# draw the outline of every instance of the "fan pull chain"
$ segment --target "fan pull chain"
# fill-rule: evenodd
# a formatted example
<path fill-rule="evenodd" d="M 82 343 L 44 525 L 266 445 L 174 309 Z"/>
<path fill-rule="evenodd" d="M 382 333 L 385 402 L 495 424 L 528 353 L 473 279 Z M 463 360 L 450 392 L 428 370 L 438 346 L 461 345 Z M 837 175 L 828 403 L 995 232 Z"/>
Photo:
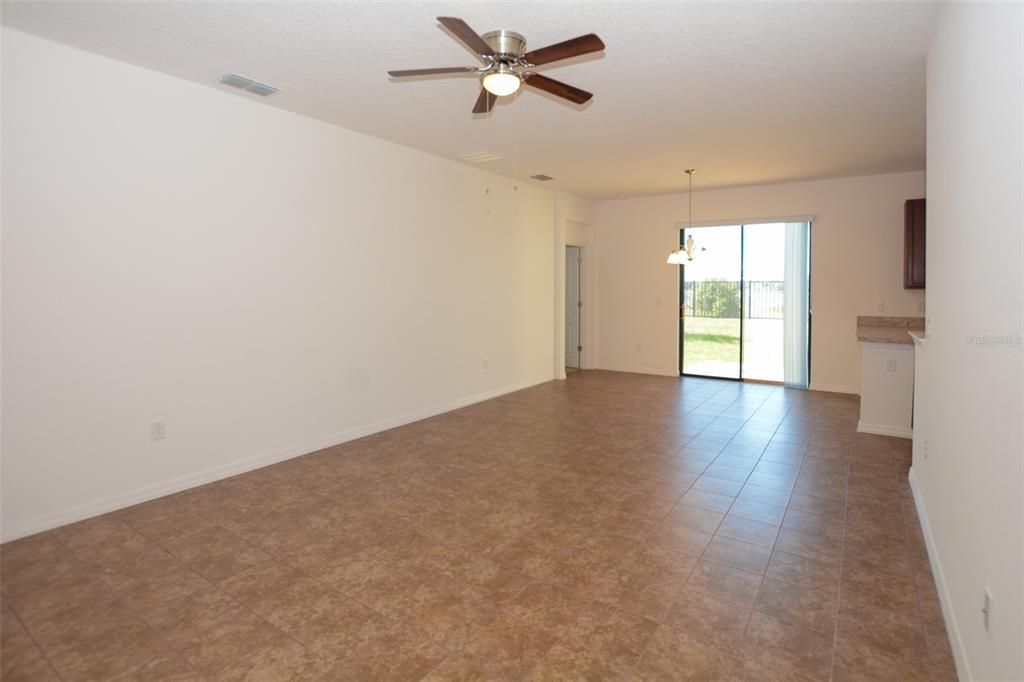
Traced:
<path fill-rule="evenodd" d="M 513 175 L 515 192 L 517 192 L 517 185 L 519 180 L 518 167 L 518 155 L 519 157 L 518 143 L 519 135 L 513 135 L 514 165 Z M 522 89 L 520 86 L 513 95 L 513 103 L 518 104 L 518 98 Z"/>

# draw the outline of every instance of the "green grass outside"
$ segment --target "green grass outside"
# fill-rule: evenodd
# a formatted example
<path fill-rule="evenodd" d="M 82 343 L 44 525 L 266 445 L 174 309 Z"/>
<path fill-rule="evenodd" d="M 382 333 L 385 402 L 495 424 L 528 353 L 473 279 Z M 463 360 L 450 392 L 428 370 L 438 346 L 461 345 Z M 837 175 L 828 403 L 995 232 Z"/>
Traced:
<path fill-rule="evenodd" d="M 684 320 L 684 356 L 687 368 L 708 361 L 737 362 L 739 358 L 740 338 L 739 339 L 740 327 L 739 320 L 735 318 L 715 318 L 689 317 Z"/>

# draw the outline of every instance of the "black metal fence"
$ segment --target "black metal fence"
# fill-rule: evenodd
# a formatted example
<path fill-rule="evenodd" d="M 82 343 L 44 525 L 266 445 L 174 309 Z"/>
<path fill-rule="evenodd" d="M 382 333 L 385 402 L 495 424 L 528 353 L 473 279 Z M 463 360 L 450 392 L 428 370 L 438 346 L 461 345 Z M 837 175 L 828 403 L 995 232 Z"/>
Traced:
<path fill-rule="evenodd" d="M 742 308 L 745 317 L 756 319 L 782 319 L 784 310 L 784 281 L 732 281 L 721 279 L 710 279 L 703 281 L 688 281 L 683 283 L 683 300 L 686 307 L 686 315 L 694 317 L 729 318 L 739 318 L 741 308 L 741 283 L 742 285 Z"/>

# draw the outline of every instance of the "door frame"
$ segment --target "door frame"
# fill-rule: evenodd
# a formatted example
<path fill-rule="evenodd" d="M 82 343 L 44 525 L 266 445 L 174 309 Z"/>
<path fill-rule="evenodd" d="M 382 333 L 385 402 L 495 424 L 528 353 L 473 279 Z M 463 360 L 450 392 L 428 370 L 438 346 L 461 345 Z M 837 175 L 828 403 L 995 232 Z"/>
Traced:
<path fill-rule="evenodd" d="M 679 246 L 685 248 L 685 230 L 690 229 L 736 226 L 740 227 L 740 338 L 738 377 L 724 377 L 683 372 L 685 337 L 685 315 L 680 315 L 678 322 L 678 371 L 680 376 L 715 379 L 738 382 L 784 385 L 784 382 L 750 379 L 743 378 L 744 326 L 744 286 L 745 227 L 749 225 L 784 223 L 808 223 L 808 272 L 807 291 L 808 295 L 807 318 L 807 372 L 809 389 L 811 378 L 813 304 L 812 297 L 813 261 L 813 233 L 814 215 L 797 217 L 715 221 L 686 226 L 676 224 Z M 684 266 L 679 265 L 678 287 L 677 291 L 678 301 L 677 310 L 682 311 L 684 303 L 683 294 L 685 281 Z"/>
<path fill-rule="evenodd" d="M 577 249 L 578 258 L 577 279 L 578 305 L 577 334 L 576 344 L 577 348 L 577 367 L 570 367 L 563 364 L 563 369 L 573 369 L 582 370 L 584 366 L 584 354 L 586 350 L 585 340 L 584 311 L 586 306 L 585 299 L 585 289 L 584 284 L 586 280 L 584 273 L 585 261 L 585 247 L 580 245 L 565 243 L 563 263 L 568 258 L 570 248 Z M 567 290 L 569 281 L 568 272 L 566 270 L 564 279 Z M 563 320 L 563 327 L 565 327 L 567 320 Z"/>

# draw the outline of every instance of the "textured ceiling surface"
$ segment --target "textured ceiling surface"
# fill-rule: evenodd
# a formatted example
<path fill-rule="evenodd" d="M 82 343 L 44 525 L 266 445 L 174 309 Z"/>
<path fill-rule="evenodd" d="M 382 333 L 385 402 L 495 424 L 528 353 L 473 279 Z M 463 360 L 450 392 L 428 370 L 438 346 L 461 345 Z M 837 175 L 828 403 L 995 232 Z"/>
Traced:
<path fill-rule="evenodd" d="M 479 165 L 496 172 L 523 177 L 543 172 L 556 178 L 548 185 L 595 197 L 662 193 L 685 188 L 684 168 L 698 167 L 698 187 L 705 188 L 922 169 L 925 151 L 925 56 L 936 5 L 916 2 L 782 3 L 769 2 L 675 3 L 521 3 L 83 2 L 3 2 L 3 22 L 13 28 L 182 78 L 450 158 L 472 151 L 487 151 L 502 157 Z M 436 23 L 436 15 L 460 16 L 480 33 L 501 28 L 524 34 L 531 49 L 593 31 L 607 44 L 606 52 L 539 67 L 538 71 L 595 93 L 592 102 L 579 107 L 526 87 L 514 98 L 503 98 L 489 116 L 470 114 L 480 87 L 473 76 L 392 81 L 385 72 L 392 69 L 476 64 L 475 57 Z M 219 84 L 219 76 L 232 71 L 281 88 L 282 92 L 266 100 Z"/>

